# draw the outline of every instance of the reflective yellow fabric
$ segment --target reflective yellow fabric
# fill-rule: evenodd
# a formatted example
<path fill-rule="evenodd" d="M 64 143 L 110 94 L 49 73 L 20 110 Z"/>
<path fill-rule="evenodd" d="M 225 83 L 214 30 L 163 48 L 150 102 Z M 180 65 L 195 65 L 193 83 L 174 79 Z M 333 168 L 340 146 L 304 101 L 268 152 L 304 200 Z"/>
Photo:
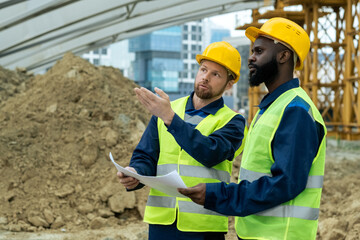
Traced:
<path fill-rule="evenodd" d="M 239 237 L 245 239 L 290 239 L 304 239 L 308 240 L 316 238 L 320 202 L 322 187 L 322 181 L 324 173 L 325 153 L 325 136 L 322 141 L 317 154 L 313 161 L 309 176 L 308 184 L 305 190 L 294 199 L 274 208 L 252 215 L 245 217 L 236 217 L 235 222 L 236 231 Z M 319 122 L 323 127 L 326 136 L 326 128 L 321 115 L 304 90 L 300 88 L 295 88 L 284 93 L 275 100 L 256 122 L 254 127 L 254 120 L 249 129 L 249 133 L 246 140 L 245 147 L 242 159 L 239 181 L 244 180 L 252 181 L 257 179 L 262 176 L 271 176 L 271 167 L 274 162 L 271 150 L 271 143 L 282 118 L 283 113 L 287 105 L 298 95 L 302 98 L 311 106 L 311 113 L 315 121 Z M 254 118 L 257 119 L 258 112 Z"/>
<path fill-rule="evenodd" d="M 213 211 L 204 208 L 192 202 L 187 198 L 176 198 L 167 195 L 154 189 L 151 189 L 147 205 L 145 211 L 144 221 L 153 224 L 161 224 L 168 225 L 173 223 L 177 218 L 177 226 L 179 230 L 184 231 L 209 232 L 224 232 L 228 231 L 228 218 Z M 207 168 L 193 158 L 183 150 L 179 146 L 172 135 L 167 131 L 167 127 L 162 120 L 158 119 L 158 128 L 160 148 L 160 152 L 157 169 L 158 175 L 163 175 L 176 169 L 188 187 L 194 186 L 200 183 L 220 182 L 226 178 L 229 183 L 232 167 L 232 161 L 226 160 L 211 168 Z M 196 127 L 204 136 L 208 136 L 215 131 L 223 127 L 237 114 L 226 106 L 222 107 L 215 115 L 210 115 L 203 119 Z M 172 108 L 179 117 L 184 119 L 186 103 L 189 97 L 185 97 L 172 102 Z M 240 154 L 244 145 L 243 143 L 240 148 L 236 151 L 235 157 Z"/>

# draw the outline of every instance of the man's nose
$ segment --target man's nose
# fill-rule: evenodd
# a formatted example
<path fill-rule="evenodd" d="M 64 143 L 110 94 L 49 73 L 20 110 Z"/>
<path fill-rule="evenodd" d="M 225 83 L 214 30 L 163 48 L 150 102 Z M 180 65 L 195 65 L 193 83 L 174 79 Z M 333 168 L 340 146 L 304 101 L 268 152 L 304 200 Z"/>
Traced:
<path fill-rule="evenodd" d="M 249 64 L 255 61 L 255 58 L 254 53 L 252 54 L 248 57 L 248 64 Z"/>
<path fill-rule="evenodd" d="M 203 80 L 205 81 L 209 81 L 210 73 L 211 72 L 206 72 L 203 76 Z"/>

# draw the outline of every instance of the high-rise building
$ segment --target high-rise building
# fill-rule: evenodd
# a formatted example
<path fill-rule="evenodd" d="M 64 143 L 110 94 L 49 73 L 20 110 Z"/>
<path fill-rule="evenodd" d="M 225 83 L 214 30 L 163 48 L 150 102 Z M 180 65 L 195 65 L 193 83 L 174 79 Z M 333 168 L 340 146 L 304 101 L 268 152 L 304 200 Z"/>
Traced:
<path fill-rule="evenodd" d="M 111 56 L 110 65 L 114 67 L 119 68 L 125 77 L 132 79 L 134 79 L 134 73 L 132 67 L 131 62 L 135 60 L 135 53 L 129 52 L 129 41 L 130 40 L 127 39 L 114 43 L 109 46 L 109 50 L 111 54 Z"/>
<path fill-rule="evenodd" d="M 223 41 L 224 38 L 229 37 L 231 36 L 230 31 L 229 29 L 219 28 L 214 27 L 212 28 L 211 29 L 211 34 L 210 43 L 216 42 Z"/>
<path fill-rule="evenodd" d="M 179 72 L 181 72 L 183 68 L 181 57 L 181 32 L 182 30 L 180 26 L 175 26 L 164 29 L 155 31 L 151 33 L 136 37 L 129 40 L 129 51 L 135 53 L 135 59 L 132 63 L 134 74 L 134 78 L 135 82 L 142 86 L 152 90 L 154 87 L 158 87 L 167 92 L 179 92 Z"/>
<path fill-rule="evenodd" d="M 196 60 L 196 55 L 202 53 L 203 49 L 203 33 L 204 29 L 202 20 L 194 21 L 186 23 L 182 25 L 182 44 L 181 57 L 183 64 L 183 70 L 180 74 L 179 81 L 179 95 L 189 95 L 194 88 L 194 82 L 198 69 L 198 64 Z"/>
<path fill-rule="evenodd" d="M 230 37 L 230 30 L 222 28 L 213 24 L 210 19 L 188 22 L 182 25 L 182 50 L 181 55 L 184 67 L 183 71 L 180 73 L 179 84 L 179 95 L 182 96 L 187 95 L 193 91 L 194 87 L 194 83 L 199 67 L 199 65 L 196 60 L 196 55 L 201 54 L 210 43 L 221 41 L 226 37 Z M 230 91 L 225 92 L 223 97 L 226 104 L 231 108 L 234 106 L 233 101 L 232 90 L 228 90 Z"/>
<path fill-rule="evenodd" d="M 83 58 L 87 60 L 91 63 L 96 66 L 103 65 L 109 66 L 110 65 L 111 57 L 111 52 L 108 47 L 101 47 L 103 48 L 96 49 L 82 55 L 82 59 Z"/>
<path fill-rule="evenodd" d="M 133 79 L 133 72 L 132 68 L 131 63 L 135 58 L 135 54 L 130 52 L 129 52 L 128 48 L 129 40 L 126 39 L 121 41 L 114 43 L 108 46 L 93 50 L 81 55 L 81 57 L 87 60 L 91 63 L 96 66 L 111 66 L 120 69 L 124 76 Z"/>
<path fill-rule="evenodd" d="M 240 77 L 237 83 L 233 87 L 233 109 L 239 111 L 247 116 L 249 108 L 249 101 L 248 96 L 249 82 L 248 84 L 249 70 L 247 64 L 248 59 L 250 51 L 250 40 L 245 37 L 229 37 L 223 39 L 228 42 L 238 50 L 240 54 L 241 58 L 241 62 Z"/>
<path fill-rule="evenodd" d="M 171 27 L 153 32 L 127 40 L 112 44 L 110 46 L 95 50 L 83 55 L 88 60 L 95 65 L 108 65 L 119 68 L 123 73 L 127 77 L 134 80 L 138 84 L 151 90 L 158 87 L 164 90 L 169 96 L 171 100 L 190 94 L 194 89 L 194 83 L 199 66 L 196 60 L 196 55 L 202 53 L 205 48 L 212 42 L 221 41 L 226 37 L 230 35 L 230 31 L 214 25 L 209 19 L 196 21 L 188 22 L 180 26 Z M 233 104 L 232 91 L 224 94 L 225 103 L 232 108 Z"/>

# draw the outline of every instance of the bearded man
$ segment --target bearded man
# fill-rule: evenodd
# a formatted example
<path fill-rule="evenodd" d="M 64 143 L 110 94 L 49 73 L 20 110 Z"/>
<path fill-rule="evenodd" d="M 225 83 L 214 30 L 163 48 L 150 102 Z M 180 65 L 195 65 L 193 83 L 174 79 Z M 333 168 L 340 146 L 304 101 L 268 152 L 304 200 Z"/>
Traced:
<path fill-rule="evenodd" d="M 253 27 L 247 28 L 245 35 L 253 42 L 252 53 L 248 60 L 250 75 L 249 82 L 250 86 L 257 86 L 264 83 L 268 90 L 268 94 L 263 98 L 253 119 L 249 129 L 242 158 L 238 184 L 232 183 L 214 183 L 200 184 L 192 188 L 184 189 L 179 189 L 179 191 L 207 209 L 227 215 L 235 216 L 235 228 L 239 239 L 283 240 L 304 239 L 308 240 L 316 238 L 320 203 L 324 172 L 326 143 L 326 128 L 320 113 L 305 91 L 300 86 L 299 79 L 294 78 L 294 70 L 302 70 L 304 60 L 310 49 L 310 40 L 305 30 L 294 22 L 284 18 L 272 18 L 263 24 L 260 29 Z"/>
<path fill-rule="evenodd" d="M 247 130 L 244 117 L 227 107 L 224 103 L 222 96 L 225 90 L 229 89 L 238 81 L 240 74 L 241 59 L 238 51 L 227 42 L 216 42 L 209 45 L 201 55 L 197 55 L 196 59 L 200 66 L 195 80 L 194 91 L 191 95 L 170 102 L 168 95 L 159 89 L 155 88 L 157 95 L 144 88 L 136 88 L 135 92 L 139 100 L 153 115 L 143 135 L 132 156 L 128 169 L 145 176 L 161 176 L 176 170 L 189 188 L 199 183 L 230 182 L 232 160 L 241 153 L 245 136 Z M 149 223 L 149 239 L 159 240 L 164 239 L 215 239 L 225 239 L 225 235 L 228 230 L 228 217 L 206 209 L 194 203 L 188 198 L 182 198 L 170 196 L 155 189 L 151 189 L 145 210 L 144 221 Z M 143 187 L 135 178 L 125 176 L 120 171 L 117 175 L 124 186 L 129 190 Z"/>

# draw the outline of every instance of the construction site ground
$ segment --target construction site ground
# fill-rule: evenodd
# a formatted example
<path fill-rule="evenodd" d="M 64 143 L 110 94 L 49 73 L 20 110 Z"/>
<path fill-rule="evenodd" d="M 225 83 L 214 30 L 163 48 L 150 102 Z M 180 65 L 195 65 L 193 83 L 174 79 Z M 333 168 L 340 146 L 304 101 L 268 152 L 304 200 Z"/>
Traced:
<path fill-rule="evenodd" d="M 68 53 L 43 75 L 33 75 L 22 69 L 11 71 L 0 67 L 0 239 L 31 239 L 36 240 L 64 239 L 138 240 L 147 239 L 147 224 L 141 222 L 149 188 L 145 188 L 134 192 L 127 192 L 117 181 L 115 168 L 108 157 L 110 151 L 119 164 L 126 166 L 150 118 L 149 114 L 136 99 L 133 89 L 136 85 L 130 80 L 124 77 L 119 70 L 111 67 L 97 67 L 80 58 Z M 321 205 L 317 240 L 351 240 L 360 239 L 360 142 L 327 138 L 327 147 L 326 168 Z M 234 171 L 231 181 L 236 181 L 241 159 L 239 156 L 234 163 Z M 237 239 L 233 227 L 233 217 L 230 217 L 230 230 L 225 239 Z"/>

